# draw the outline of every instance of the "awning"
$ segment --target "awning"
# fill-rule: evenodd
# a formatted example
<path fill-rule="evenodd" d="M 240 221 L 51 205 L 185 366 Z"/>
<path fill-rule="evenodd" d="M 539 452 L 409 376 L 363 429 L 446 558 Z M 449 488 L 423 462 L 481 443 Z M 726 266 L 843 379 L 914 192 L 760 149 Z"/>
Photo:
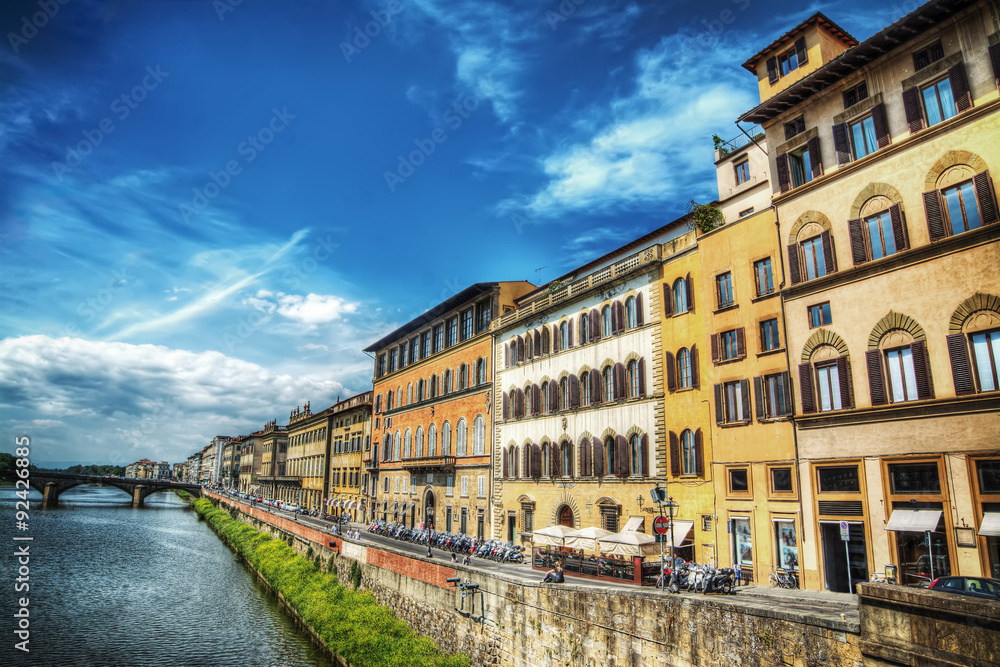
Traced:
<path fill-rule="evenodd" d="M 555 546 L 563 546 L 566 534 L 574 532 L 573 528 L 561 525 L 556 525 L 532 531 L 532 543 Z"/>
<path fill-rule="evenodd" d="M 565 546 L 573 548 L 593 551 L 597 550 L 596 542 L 599 538 L 614 534 L 612 531 L 608 531 L 597 527 L 588 527 L 583 529 L 574 531 L 565 535 L 564 540 Z"/>
<path fill-rule="evenodd" d="M 389 511 L 391 511 L 395 512 L 399 505 L 399 501 L 394 501 L 392 505 L 389 507 Z"/>
<path fill-rule="evenodd" d="M 889 531 L 926 532 L 935 530 L 942 514 L 942 510 L 912 510 L 894 509 L 885 527 Z"/>
<path fill-rule="evenodd" d="M 674 522 L 673 529 L 673 544 L 675 548 L 682 546 L 688 536 L 694 527 L 694 521 L 684 521 L 678 520 Z M 671 535 L 669 526 L 668 528 L 667 536 Z"/>
<path fill-rule="evenodd" d="M 415 503 L 411 502 L 405 506 L 401 512 L 403 514 L 404 514 L 408 513 Z"/>
<path fill-rule="evenodd" d="M 356 507 L 356 501 L 350 500 L 352 501 L 348 501 L 345 507 L 345 509 L 350 510 L 354 510 Z"/>
<path fill-rule="evenodd" d="M 628 521 L 624 527 L 621 532 L 623 533 L 628 532 L 641 532 L 639 531 L 644 521 L 644 517 L 638 516 L 640 517 L 630 517 Z"/>
<path fill-rule="evenodd" d="M 382 504 L 380 508 L 375 511 L 385 512 L 388 505 L 388 500 L 387 500 L 382 503 Z"/>
<path fill-rule="evenodd" d="M 992 512 L 985 512 L 978 534 L 981 536 L 1000 536 L 1000 513 Z"/>

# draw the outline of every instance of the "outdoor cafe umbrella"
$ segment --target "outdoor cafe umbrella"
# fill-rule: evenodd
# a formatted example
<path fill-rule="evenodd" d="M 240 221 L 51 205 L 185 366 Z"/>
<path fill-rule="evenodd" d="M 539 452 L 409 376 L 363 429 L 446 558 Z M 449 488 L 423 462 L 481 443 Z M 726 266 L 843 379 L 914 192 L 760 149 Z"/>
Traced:
<path fill-rule="evenodd" d="M 601 552 L 627 557 L 636 556 L 656 555 L 660 553 L 660 547 L 653 536 L 630 531 L 629 532 L 612 534 L 598 539 L 598 547 Z"/>
<path fill-rule="evenodd" d="M 573 528 L 561 525 L 556 525 L 536 530 L 532 532 L 532 543 L 539 544 L 557 546 L 561 547 L 564 543 L 564 538 L 567 533 L 573 532 Z"/>
<path fill-rule="evenodd" d="M 616 534 L 611 531 L 606 530 L 592 526 L 578 530 L 573 531 L 565 535 L 565 546 L 577 549 L 594 551 L 598 551 L 597 542 L 601 538 Z"/>

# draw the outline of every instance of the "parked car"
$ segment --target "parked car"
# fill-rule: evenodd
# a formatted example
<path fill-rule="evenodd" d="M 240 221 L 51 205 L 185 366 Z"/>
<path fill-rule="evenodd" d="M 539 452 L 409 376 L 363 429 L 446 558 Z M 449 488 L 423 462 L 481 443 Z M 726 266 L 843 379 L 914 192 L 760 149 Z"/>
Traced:
<path fill-rule="evenodd" d="M 1000 579 L 981 577 L 955 576 L 937 577 L 929 586 L 930 590 L 959 594 L 996 601 L 1000 600 Z"/>
<path fill-rule="evenodd" d="M 295 504 L 289 503 L 285 503 L 281 506 L 283 510 L 291 512 L 296 512 L 299 510 L 299 506 Z"/>

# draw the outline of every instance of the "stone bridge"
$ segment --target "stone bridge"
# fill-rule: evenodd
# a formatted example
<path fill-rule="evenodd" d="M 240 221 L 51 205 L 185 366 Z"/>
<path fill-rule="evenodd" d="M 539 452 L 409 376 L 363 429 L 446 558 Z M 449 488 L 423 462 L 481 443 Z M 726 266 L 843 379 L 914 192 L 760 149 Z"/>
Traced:
<path fill-rule="evenodd" d="M 100 484 L 120 489 L 132 496 L 132 507 L 142 507 L 147 496 L 162 491 L 183 490 L 201 498 L 201 485 L 162 480 L 121 478 L 38 470 L 32 470 L 29 480 L 30 485 L 43 494 L 43 507 L 55 507 L 61 493 L 73 487 L 85 484 Z"/>

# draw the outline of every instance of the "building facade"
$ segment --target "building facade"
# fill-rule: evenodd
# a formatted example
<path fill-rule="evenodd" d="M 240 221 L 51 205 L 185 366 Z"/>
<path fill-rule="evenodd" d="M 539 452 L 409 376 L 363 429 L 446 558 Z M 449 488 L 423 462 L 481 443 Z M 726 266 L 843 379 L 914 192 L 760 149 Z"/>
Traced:
<path fill-rule="evenodd" d="M 372 457 L 367 469 L 377 483 L 375 517 L 414 526 L 422 524 L 440 530 L 486 537 L 490 529 L 491 434 L 493 419 L 493 351 L 490 324 L 500 313 L 513 308 L 515 299 L 532 289 L 531 283 L 523 282 L 476 283 L 369 346 L 365 351 L 375 356 L 374 399 L 374 422 L 372 426 Z"/>
<path fill-rule="evenodd" d="M 785 247 L 788 279 L 781 289 L 793 388 L 803 531 L 800 553 L 805 587 L 845 591 L 888 563 L 898 567 L 901 583 L 916 584 L 944 574 L 999 575 L 1000 467 L 995 458 L 1000 437 L 1000 245 L 994 174 L 1000 169 L 1000 59 L 996 2 L 929 2 L 860 44 L 820 13 L 792 29 L 745 64 L 760 80 L 761 104 L 740 119 L 764 125 L 781 243 Z"/>
<path fill-rule="evenodd" d="M 362 467 L 362 460 L 371 449 L 371 428 L 373 420 L 373 392 L 369 391 L 336 403 L 329 410 L 330 448 L 328 477 L 327 506 L 329 513 L 347 514 L 352 521 L 365 519 L 368 503 L 366 498 L 362 493 L 364 473 Z"/>
<path fill-rule="evenodd" d="M 279 426 L 275 419 L 265 424 L 262 431 L 261 442 L 262 449 L 261 462 L 261 470 L 259 478 L 261 488 L 260 492 L 263 497 L 291 502 L 295 502 L 291 497 L 293 491 L 297 492 L 301 487 L 297 479 L 286 474 L 288 451 L 288 431 L 286 426 Z"/>
<path fill-rule="evenodd" d="M 295 408 L 290 414 L 288 429 L 288 451 L 286 475 L 290 479 L 282 484 L 290 488 L 284 489 L 288 500 L 310 510 L 321 510 L 325 498 L 329 469 L 328 465 L 330 436 L 329 419 L 330 408 L 315 414 L 311 412 L 310 402 L 306 402 L 304 406 Z"/>

